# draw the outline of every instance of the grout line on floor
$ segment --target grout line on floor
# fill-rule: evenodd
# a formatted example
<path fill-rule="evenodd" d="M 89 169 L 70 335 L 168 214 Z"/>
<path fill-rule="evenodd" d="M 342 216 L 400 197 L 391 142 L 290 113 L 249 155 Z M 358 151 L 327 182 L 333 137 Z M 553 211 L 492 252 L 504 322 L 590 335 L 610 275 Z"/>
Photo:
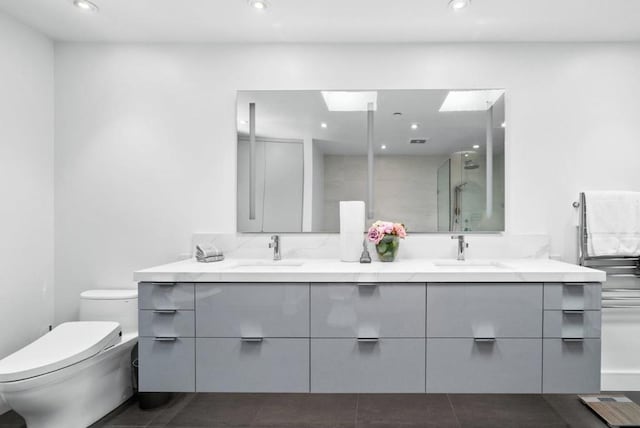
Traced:
<path fill-rule="evenodd" d="M 461 428 L 461 425 L 456 413 L 456 412 L 450 397 L 450 394 L 445 394 L 449 403 L 451 409 L 455 419 L 457 426 Z"/>
<path fill-rule="evenodd" d="M 354 428 L 357 428 L 358 424 L 358 410 L 359 406 L 360 394 L 356 394 L 356 402 L 354 420 Z"/>

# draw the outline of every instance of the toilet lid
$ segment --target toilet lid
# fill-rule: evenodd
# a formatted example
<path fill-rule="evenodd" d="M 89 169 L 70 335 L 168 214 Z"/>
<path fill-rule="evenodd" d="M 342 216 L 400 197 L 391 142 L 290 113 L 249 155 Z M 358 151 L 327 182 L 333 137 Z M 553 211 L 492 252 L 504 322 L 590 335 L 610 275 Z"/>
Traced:
<path fill-rule="evenodd" d="M 1 360 L 0 361 L 0 382 L 8 382 L 22 380 L 52 372 L 77 363 L 99 353 L 106 348 L 119 342 L 121 329 L 119 323 L 110 321 L 80 321 L 61 324 L 48 333 L 23 348 Z"/>

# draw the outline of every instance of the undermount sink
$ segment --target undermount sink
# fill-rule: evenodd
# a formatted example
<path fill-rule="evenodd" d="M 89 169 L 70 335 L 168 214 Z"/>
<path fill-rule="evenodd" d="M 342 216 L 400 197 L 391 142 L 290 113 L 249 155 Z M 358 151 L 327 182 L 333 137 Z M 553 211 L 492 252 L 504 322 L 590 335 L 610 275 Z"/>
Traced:
<path fill-rule="evenodd" d="M 232 269 L 249 268 L 275 268 L 296 267 L 301 266 L 305 263 L 303 261 L 293 260 L 277 260 L 279 261 L 271 260 L 243 260 L 241 261 L 237 261 L 235 265 L 231 267 Z"/>
<path fill-rule="evenodd" d="M 485 260 L 439 260 L 433 262 L 434 265 L 441 268 L 462 269 L 509 269 L 509 266 L 503 263 L 495 261 Z"/>

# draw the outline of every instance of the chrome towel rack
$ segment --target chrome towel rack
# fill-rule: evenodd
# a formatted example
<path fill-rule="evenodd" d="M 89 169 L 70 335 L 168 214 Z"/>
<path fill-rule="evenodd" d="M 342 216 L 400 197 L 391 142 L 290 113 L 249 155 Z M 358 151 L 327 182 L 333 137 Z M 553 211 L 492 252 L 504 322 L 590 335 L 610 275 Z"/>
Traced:
<path fill-rule="evenodd" d="M 619 309 L 640 308 L 640 276 L 637 268 L 640 257 L 602 256 L 589 256 L 588 251 L 587 210 L 584 191 L 582 192 L 578 201 L 573 201 L 572 206 L 579 210 L 578 239 L 578 265 L 606 271 L 607 277 L 607 282 L 603 288 L 602 307 L 606 309 Z"/>

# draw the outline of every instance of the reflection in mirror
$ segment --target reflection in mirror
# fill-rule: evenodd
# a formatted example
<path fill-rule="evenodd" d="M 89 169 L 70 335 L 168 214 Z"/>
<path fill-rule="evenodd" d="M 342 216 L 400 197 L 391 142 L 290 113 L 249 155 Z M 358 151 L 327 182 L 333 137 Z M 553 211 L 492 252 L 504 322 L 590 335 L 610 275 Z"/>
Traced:
<path fill-rule="evenodd" d="M 504 90 L 369 90 L 361 91 L 238 91 L 238 166 L 237 226 L 239 232 L 339 232 L 339 200 L 365 200 L 369 221 L 380 219 L 404 223 L 410 232 L 496 232 L 504 230 L 505 144 L 505 111 Z"/>

